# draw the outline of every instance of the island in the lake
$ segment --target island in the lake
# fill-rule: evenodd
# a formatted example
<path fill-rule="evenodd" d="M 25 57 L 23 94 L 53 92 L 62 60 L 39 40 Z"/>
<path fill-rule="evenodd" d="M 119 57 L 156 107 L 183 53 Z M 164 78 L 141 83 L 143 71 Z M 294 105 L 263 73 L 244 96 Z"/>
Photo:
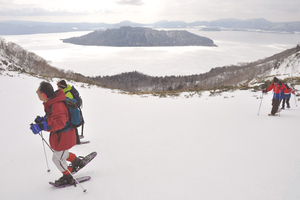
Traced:
<path fill-rule="evenodd" d="M 78 37 L 74 37 L 66 39 L 61 39 L 65 43 L 70 43 L 78 45 L 108 46 L 123 47 L 139 47 L 162 46 L 206 46 L 217 47 L 212 40 L 206 37 L 202 37 L 184 30 L 174 30 L 170 31 L 160 30 L 155 30 L 150 28 L 138 27 L 130 27 L 126 26 L 118 29 L 108 29 L 104 31 L 98 30 L 82 36 Z"/>

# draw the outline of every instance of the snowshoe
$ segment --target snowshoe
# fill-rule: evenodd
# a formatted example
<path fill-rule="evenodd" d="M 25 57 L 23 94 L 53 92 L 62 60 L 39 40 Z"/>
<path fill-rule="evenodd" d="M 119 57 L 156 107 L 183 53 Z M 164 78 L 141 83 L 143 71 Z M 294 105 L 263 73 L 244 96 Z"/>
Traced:
<path fill-rule="evenodd" d="M 278 114 L 272 115 L 274 114 L 269 113 L 271 114 L 268 114 L 268 116 L 278 116 Z"/>
<path fill-rule="evenodd" d="M 64 187 L 66 185 L 75 185 L 75 181 L 72 176 L 71 174 L 66 174 L 68 175 L 64 175 L 60 178 L 54 182 L 55 186 L 58 187 Z"/>
<path fill-rule="evenodd" d="M 70 173 L 74 174 L 81 170 L 83 168 L 92 160 L 97 156 L 97 152 L 93 152 L 88 155 L 84 157 L 80 156 L 78 157 L 82 162 L 83 163 L 78 163 L 77 166 L 74 167 L 74 170 L 72 166 L 71 165 L 72 169 L 72 172 Z"/>

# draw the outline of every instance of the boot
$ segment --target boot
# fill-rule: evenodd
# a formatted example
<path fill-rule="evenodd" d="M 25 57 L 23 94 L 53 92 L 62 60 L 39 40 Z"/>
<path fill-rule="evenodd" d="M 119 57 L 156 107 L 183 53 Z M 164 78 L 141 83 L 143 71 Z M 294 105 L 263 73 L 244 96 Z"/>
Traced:
<path fill-rule="evenodd" d="M 83 163 L 82 159 L 81 159 L 77 157 L 76 157 L 72 163 L 71 161 L 72 168 L 72 172 L 71 173 L 77 172 L 80 168 L 84 167 L 84 163 Z"/>
<path fill-rule="evenodd" d="M 62 177 L 55 181 L 55 185 L 57 186 L 61 186 L 69 184 L 71 185 L 75 185 L 75 181 L 72 176 L 71 174 L 65 174 L 67 175 L 63 175 Z"/>

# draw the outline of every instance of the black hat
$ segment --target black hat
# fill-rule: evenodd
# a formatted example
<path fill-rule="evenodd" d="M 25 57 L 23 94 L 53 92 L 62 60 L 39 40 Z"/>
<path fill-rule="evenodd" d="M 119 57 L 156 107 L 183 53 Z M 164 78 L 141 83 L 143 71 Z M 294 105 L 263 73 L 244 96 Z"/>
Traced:
<path fill-rule="evenodd" d="M 63 89 L 67 87 L 66 81 L 65 80 L 61 80 L 61 81 L 57 83 L 57 86 Z"/>
<path fill-rule="evenodd" d="M 275 83 L 279 83 L 279 79 L 275 77 L 274 76 L 273 82 Z"/>
<path fill-rule="evenodd" d="M 40 92 L 45 94 L 48 99 L 54 94 L 54 90 L 52 86 L 49 82 L 42 81 L 40 84 L 39 90 Z"/>

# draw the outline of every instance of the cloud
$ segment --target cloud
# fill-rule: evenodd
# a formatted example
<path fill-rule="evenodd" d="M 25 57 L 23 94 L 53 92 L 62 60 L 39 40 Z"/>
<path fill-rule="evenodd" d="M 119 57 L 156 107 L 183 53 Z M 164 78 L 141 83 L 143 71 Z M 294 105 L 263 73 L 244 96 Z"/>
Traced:
<path fill-rule="evenodd" d="M 224 0 L 160 0 L 115 0 L 111 1 L 103 0 L 85 0 L 84 4 L 78 0 L 72 1 L 50 0 L 0 0 L 0 20 L 6 19 L 23 19 L 24 18 L 34 20 L 37 18 L 51 21 L 56 20 L 63 16 L 64 20 L 77 21 L 91 21 L 106 20 L 110 22 L 122 21 L 126 19 L 133 21 L 142 20 L 152 22 L 162 20 L 176 21 L 181 20 L 188 22 L 201 21 L 209 21 L 224 18 L 237 18 L 241 19 L 258 18 L 265 18 L 271 21 L 299 21 L 300 4 L 300 0 L 253 0 L 249 1 L 231 0 L 224 1 Z"/>
<path fill-rule="evenodd" d="M 63 16 L 82 15 L 87 15 L 90 13 L 82 12 L 72 12 L 64 10 L 53 11 L 49 11 L 42 8 L 21 8 L 19 9 L 0 9 L 0 16 Z"/>
<path fill-rule="evenodd" d="M 276 21 L 280 22 L 287 21 L 299 21 L 300 5 L 300 0 L 292 0 L 288 1 L 284 0 L 253 0 L 249 1 L 231 0 L 223 1 L 225 0 L 203 0 L 199 1 L 193 0 L 164 0 L 161 8 L 160 15 L 160 19 L 173 20 L 183 20 L 188 22 L 199 21 L 207 21 L 216 20 L 224 18 L 235 18 L 242 19 L 261 18 L 265 18 L 270 21 Z"/>
<path fill-rule="evenodd" d="M 136 5 L 134 6 L 144 5 L 144 2 L 141 0 L 119 0 L 121 1 L 116 1 L 117 4 L 124 5 Z"/>

